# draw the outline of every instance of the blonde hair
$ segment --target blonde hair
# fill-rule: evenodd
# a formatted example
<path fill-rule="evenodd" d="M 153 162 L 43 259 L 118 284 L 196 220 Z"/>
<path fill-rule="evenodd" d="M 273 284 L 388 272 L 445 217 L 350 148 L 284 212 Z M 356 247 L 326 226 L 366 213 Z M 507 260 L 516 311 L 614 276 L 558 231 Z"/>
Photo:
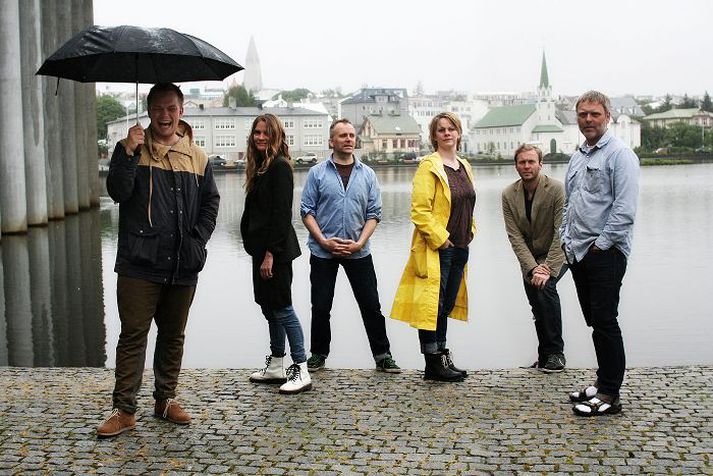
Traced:
<path fill-rule="evenodd" d="M 268 113 L 256 117 L 252 124 L 251 130 L 247 142 L 246 165 L 246 180 L 245 187 L 248 192 L 252 190 L 257 175 L 262 175 L 269 167 L 273 159 L 279 156 L 284 157 L 291 165 L 291 161 L 286 140 L 286 134 L 282 124 L 281 120 L 274 115 Z M 262 162 L 258 169 L 258 160 L 262 155 L 255 144 L 254 139 L 254 132 L 259 122 L 264 122 L 266 125 L 266 132 L 269 138 L 267 148 L 262 158 Z"/>
<path fill-rule="evenodd" d="M 441 119 L 447 119 L 456 128 L 458 135 L 456 150 L 460 149 L 462 134 L 462 127 L 461 122 L 457 115 L 451 112 L 442 112 L 435 116 L 432 120 L 429 127 L 430 133 L 430 141 L 435 151 L 439 150 L 436 138 L 436 134 L 438 126 L 438 121 Z"/>

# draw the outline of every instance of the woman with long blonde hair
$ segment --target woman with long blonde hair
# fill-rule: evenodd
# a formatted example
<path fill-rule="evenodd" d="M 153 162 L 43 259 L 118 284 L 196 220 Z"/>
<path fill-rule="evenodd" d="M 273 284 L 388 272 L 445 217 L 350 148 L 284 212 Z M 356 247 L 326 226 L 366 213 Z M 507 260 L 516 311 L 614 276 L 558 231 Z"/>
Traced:
<path fill-rule="evenodd" d="M 292 223 L 293 172 L 284 129 L 279 118 L 271 114 L 262 114 L 254 120 L 248 140 L 246 163 L 246 195 L 244 211 L 241 221 L 241 232 L 245 249 L 252 258 L 252 274 L 255 302 L 260 305 L 269 327 L 271 353 L 266 358 L 265 367 L 250 376 L 250 381 L 258 383 L 282 383 L 279 393 L 298 393 L 312 388 L 311 379 L 307 368 L 302 327 L 292 306 L 291 292 L 292 276 L 292 261 L 302 253 Z M 286 337 L 289 343 L 293 364 L 285 370 L 284 363 Z"/>

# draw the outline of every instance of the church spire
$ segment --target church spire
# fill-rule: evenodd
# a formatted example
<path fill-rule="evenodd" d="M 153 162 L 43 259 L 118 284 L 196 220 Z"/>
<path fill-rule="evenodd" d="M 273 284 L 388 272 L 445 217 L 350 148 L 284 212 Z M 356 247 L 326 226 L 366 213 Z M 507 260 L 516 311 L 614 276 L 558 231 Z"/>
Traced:
<path fill-rule="evenodd" d="M 262 81 L 260 62 L 255 43 L 254 38 L 251 36 L 248 47 L 245 65 L 245 74 L 243 84 L 246 90 L 255 92 L 259 91 L 263 88 Z"/>
<path fill-rule="evenodd" d="M 543 50 L 541 68 L 540 83 L 539 87 L 542 88 L 547 88 L 549 87 L 549 83 L 547 67 L 546 62 L 545 53 Z"/>

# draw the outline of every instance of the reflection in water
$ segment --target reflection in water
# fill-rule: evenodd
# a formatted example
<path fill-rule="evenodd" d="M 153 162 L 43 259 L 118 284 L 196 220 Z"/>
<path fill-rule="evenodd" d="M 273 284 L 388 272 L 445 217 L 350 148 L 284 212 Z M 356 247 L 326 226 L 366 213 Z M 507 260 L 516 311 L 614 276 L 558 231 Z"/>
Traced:
<path fill-rule="evenodd" d="M 3 236 L 0 246 L 0 360 L 0 365 L 34 367 L 65 366 L 103 367 L 106 361 L 103 293 L 99 212 L 95 210 L 68 217 L 62 221 L 51 221 L 47 227 L 31 228 L 26 236 Z"/>
<path fill-rule="evenodd" d="M 0 250 L 0 365 L 47 366 L 113 366 L 120 325 L 116 305 L 116 276 L 113 270 L 116 251 L 118 207 L 104 196 L 101 210 L 81 214 L 31 231 L 26 237 L 2 236 Z M 629 366 L 712 364 L 713 302 L 710 298 L 713 230 L 713 165 L 642 167 L 641 191 L 632 254 L 622 290 L 620 312 Z M 478 228 L 469 263 L 470 323 L 449 323 L 449 345 L 457 354 L 458 363 L 467 368 L 513 368 L 535 360 L 536 338 L 517 263 L 503 228 L 500 191 L 517 177 L 513 166 L 475 168 L 477 200 L 475 213 Z M 249 258 L 243 249 L 238 227 L 244 203 L 243 174 L 227 173 L 215 177 L 222 199 L 216 230 L 208 246 L 208 261 L 201 275 L 188 323 L 184 367 L 256 367 L 262 364 L 269 343 L 265 321 L 253 301 Z M 371 241 L 383 313 L 388 314 L 408 252 L 412 229 L 409 214 L 413 167 L 377 168 L 382 191 L 383 219 Z M 339 368 L 367 368 L 373 365 L 360 315 L 343 272 L 338 275 L 332 319 L 332 350 L 327 365 Z M 563 334 L 569 367 L 592 367 L 596 363 L 589 330 L 583 322 L 571 277 L 566 276 L 559 285 L 563 314 Z M 299 218 L 298 204 L 307 170 L 295 170 L 294 222 L 303 253 L 294 263 L 293 301 L 309 342 L 310 295 L 307 233 Z M 391 348 L 399 364 L 406 368 L 423 368 L 415 329 L 387 318 Z M 562 180 L 566 165 L 544 166 L 545 173 Z M 150 366 L 156 327 L 151 330 L 147 356 Z"/>
<path fill-rule="evenodd" d="M 713 215 L 709 212 L 713 204 L 713 168 L 712 164 L 668 167 L 644 167 L 632 257 L 624 281 L 620 313 L 627 349 L 627 363 L 631 366 L 712 363 L 713 301 L 707 298 L 711 288 L 710 265 L 713 260 Z M 506 236 L 501 211 L 501 190 L 517 177 L 513 166 L 475 168 L 477 200 L 475 215 L 479 231 L 472 245 L 469 265 L 470 323 L 449 323 L 449 345 L 457 354 L 458 363 L 468 368 L 510 368 L 534 362 L 537 341 L 518 266 Z M 216 230 L 208 246 L 208 261 L 199 279 L 196 297 L 190 313 L 184 357 L 184 367 L 254 367 L 261 366 L 268 344 L 267 327 L 251 294 L 250 259 L 243 250 L 238 227 L 244 199 L 242 174 L 224 173 L 215 178 L 222 197 Z M 410 211 L 411 181 L 416 167 L 391 167 L 375 169 L 382 189 L 383 219 L 371 241 L 383 313 L 388 314 L 409 249 L 412 230 Z M 367 368 L 373 365 L 359 312 L 344 273 L 338 275 L 332 319 L 332 349 L 327 366 L 342 368 Z M 593 367 L 596 362 L 591 341 L 591 330 L 584 325 L 571 277 L 566 276 L 559 285 L 563 311 L 563 331 L 569 367 Z M 116 275 L 111 271 L 115 257 L 118 208 L 107 200 L 102 208 L 103 246 L 107 336 L 107 366 L 112 366 L 119 329 L 115 298 Z M 299 218 L 298 204 L 307 171 L 296 169 L 293 219 L 303 253 L 294 263 L 293 302 L 309 342 L 310 330 L 310 293 L 307 233 Z M 415 329 L 387 318 L 387 329 L 395 359 L 405 368 L 423 368 Z M 566 165 L 544 166 L 545 173 L 562 180 Z"/>

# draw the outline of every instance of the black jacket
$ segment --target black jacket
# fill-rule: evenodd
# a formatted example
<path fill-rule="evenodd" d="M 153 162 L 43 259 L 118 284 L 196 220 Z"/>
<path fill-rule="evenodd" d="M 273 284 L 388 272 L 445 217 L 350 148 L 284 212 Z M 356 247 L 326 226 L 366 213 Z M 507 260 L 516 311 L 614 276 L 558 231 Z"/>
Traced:
<path fill-rule="evenodd" d="M 120 204 L 118 245 L 115 270 L 119 275 L 144 279 L 152 282 L 185 285 L 196 285 L 198 272 L 204 267 L 207 253 L 205 246 L 215 227 L 220 198 L 206 154 L 192 142 L 190 126 L 181 120 L 179 127 L 180 142 L 170 147 L 154 142 L 148 128 L 145 143 L 133 157 L 127 156 L 122 140 L 114 148 L 107 179 L 107 189 L 111 199 Z"/>
<path fill-rule="evenodd" d="M 247 194 L 240 227 L 245 249 L 252 257 L 261 260 L 264 256 L 266 251 L 270 251 L 273 255 L 274 262 L 279 263 L 289 262 L 300 256 L 301 252 L 292 221 L 293 190 L 294 186 L 292 168 L 287 160 L 282 157 L 278 157 L 273 160 L 265 173 L 257 176 L 252 190 Z"/>

